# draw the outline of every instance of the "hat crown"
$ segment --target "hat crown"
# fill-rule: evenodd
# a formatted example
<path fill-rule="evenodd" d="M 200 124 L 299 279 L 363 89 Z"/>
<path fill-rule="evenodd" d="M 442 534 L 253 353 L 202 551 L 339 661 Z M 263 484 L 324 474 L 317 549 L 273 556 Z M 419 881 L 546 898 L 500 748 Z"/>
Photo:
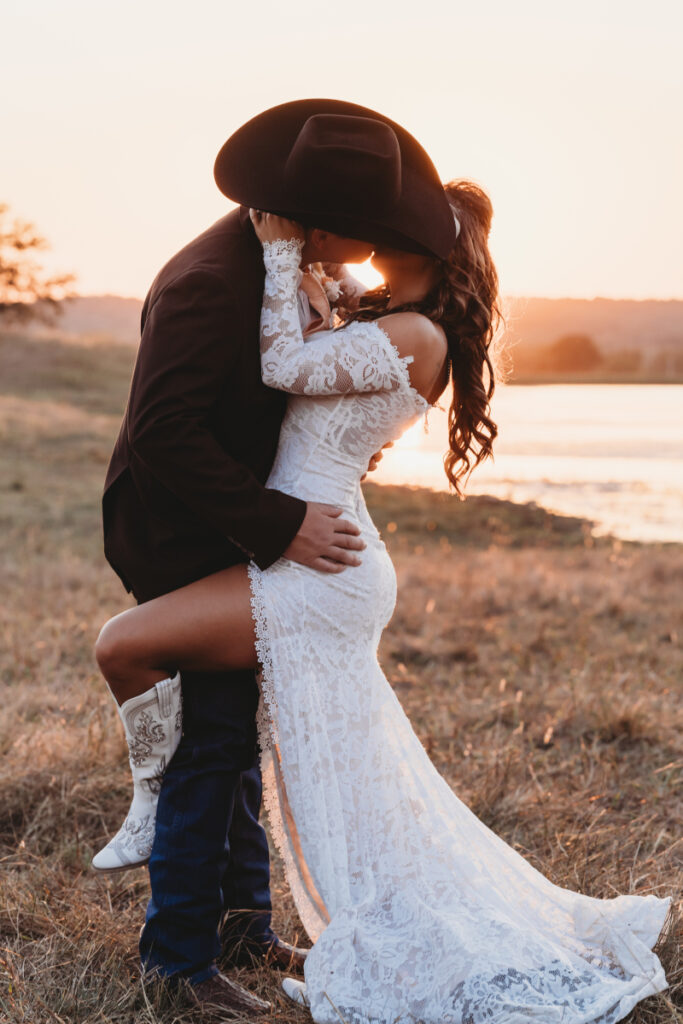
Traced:
<path fill-rule="evenodd" d="M 285 164 L 283 181 L 297 199 L 310 199 L 320 194 L 321 189 L 333 190 L 337 203 L 342 204 L 350 214 L 371 211 L 378 215 L 389 214 L 399 201 L 401 194 L 401 150 L 395 133 L 389 125 L 376 119 L 345 114 L 319 113 L 308 118 L 297 135 Z"/>

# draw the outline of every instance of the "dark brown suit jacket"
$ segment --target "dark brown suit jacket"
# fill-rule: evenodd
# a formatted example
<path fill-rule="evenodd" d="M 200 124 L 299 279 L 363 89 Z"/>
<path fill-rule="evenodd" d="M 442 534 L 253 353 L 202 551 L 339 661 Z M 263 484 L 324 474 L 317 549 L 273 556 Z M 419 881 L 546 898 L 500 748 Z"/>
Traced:
<path fill-rule="evenodd" d="M 126 586 L 142 601 L 177 588 L 220 569 L 251 558 L 263 569 L 277 560 L 297 532 L 305 515 L 305 503 L 264 486 L 276 449 L 287 396 L 266 387 L 261 381 L 258 333 L 264 274 L 261 250 L 245 209 L 241 208 L 224 217 L 174 256 L 158 274 L 143 305 L 141 340 L 126 411 L 107 474 L 103 502 L 105 555 Z"/>

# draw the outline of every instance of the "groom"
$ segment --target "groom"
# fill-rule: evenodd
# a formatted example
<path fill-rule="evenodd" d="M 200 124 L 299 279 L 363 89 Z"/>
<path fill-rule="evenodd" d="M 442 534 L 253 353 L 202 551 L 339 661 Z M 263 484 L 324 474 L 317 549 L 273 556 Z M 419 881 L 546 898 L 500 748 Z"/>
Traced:
<path fill-rule="evenodd" d="M 264 276 L 262 251 L 247 214 L 250 206 L 286 214 L 307 228 L 302 265 L 321 260 L 339 264 L 367 259 L 375 242 L 417 252 L 447 253 L 452 243 L 441 185 L 427 154 L 403 128 L 373 111 L 340 101 L 320 99 L 290 102 L 255 117 L 230 138 L 217 157 L 214 176 L 223 194 L 242 204 L 177 253 L 158 274 L 143 305 L 141 341 L 125 416 L 107 474 L 103 504 L 105 554 L 126 587 L 141 603 L 236 563 L 252 560 L 263 570 L 283 555 L 321 573 L 355 565 L 362 546 L 356 526 L 339 518 L 339 512 L 264 487 L 276 450 L 286 397 L 261 383 L 258 331 Z M 183 673 L 183 736 L 161 784 L 154 844 L 149 863 L 151 895 L 139 948 L 145 970 L 168 978 L 188 978 L 197 1003 L 230 1012 L 264 1013 L 269 1006 L 217 970 L 222 942 L 235 951 L 227 963 L 240 964 L 245 953 L 285 968 L 301 968 L 306 953 L 282 942 L 271 930 L 268 846 L 258 819 L 261 799 L 255 724 L 258 690 L 253 672 L 215 673 Z"/>

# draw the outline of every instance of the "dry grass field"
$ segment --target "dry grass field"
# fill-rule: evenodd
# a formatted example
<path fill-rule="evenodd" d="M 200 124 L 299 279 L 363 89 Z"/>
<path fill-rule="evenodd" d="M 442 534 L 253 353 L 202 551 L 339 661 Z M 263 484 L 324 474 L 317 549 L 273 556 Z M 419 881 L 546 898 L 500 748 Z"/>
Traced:
<path fill-rule="evenodd" d="M 461 503 L 445 495 L 368 485 L 368 499 L 395 557 L 399 580 L 399 604 L 381 649 L 386 672 L 439 770 L 482 819 L 558 884 L 604 898 L 622 892 L 680 895 L 683 862 L 682 621 L 683 546 L 593 541 L 588 524 L 482 497 Z M 15 1024 L 178 1024 L 202 1019 L 166 995 L 142 988 L 137 974 L 136 942 L 149 890 L 144 869 L 103 880 L 88 870 L 90 856 L 121 821 L 129 801 L 129 777 L 117 715 L 93 661 L 92 646 L 101 623 L 128 600 L 101 555 L 98 495 L 124 403 L 131 365 L 130 348 L 0 338 L 0 559 L 3 587 L 0 632 L 0 1020 Z M 659 950 L 672 987 L 642 1004 L 627 1018 L 633 1024 L 683 1022 L 680 902 Z M 274 971 L 241 972 L 241 980 L 276 1002 L 276 1018 L 286 1024 L 309 1019 L 283 1002 Z M 301 931 L 276 858 L 273 889 L 277 926 L 285 939 L 296 940 Z"/>

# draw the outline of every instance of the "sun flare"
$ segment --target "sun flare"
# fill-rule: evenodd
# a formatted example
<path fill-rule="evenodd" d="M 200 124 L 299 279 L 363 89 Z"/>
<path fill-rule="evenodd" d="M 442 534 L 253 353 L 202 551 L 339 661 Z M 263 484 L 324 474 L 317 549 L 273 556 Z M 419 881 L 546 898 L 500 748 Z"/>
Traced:
<path fill-rule="evenodd" d="M 350 270 L 354 277 L 363 283 L 368 290 L 375 288 L 383 282 L 383 278 L 379 273 L 372 265 L 369 259 L 364 262 L 359 264 L 349 264 Z"/>

